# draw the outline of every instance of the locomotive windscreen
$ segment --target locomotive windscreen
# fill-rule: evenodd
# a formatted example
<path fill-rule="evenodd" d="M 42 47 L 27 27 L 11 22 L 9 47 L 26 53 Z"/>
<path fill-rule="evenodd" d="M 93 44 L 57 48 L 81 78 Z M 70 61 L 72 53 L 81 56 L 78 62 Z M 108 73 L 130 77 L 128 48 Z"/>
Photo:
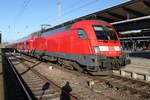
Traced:
<path fill-rule="evenodd" d="M 98 40 L 117 40 L 117 38 L 115 30 L 111 27 L 105 26 L 96 25 L 94 26 L 93 26 L 96 36 Z"/>

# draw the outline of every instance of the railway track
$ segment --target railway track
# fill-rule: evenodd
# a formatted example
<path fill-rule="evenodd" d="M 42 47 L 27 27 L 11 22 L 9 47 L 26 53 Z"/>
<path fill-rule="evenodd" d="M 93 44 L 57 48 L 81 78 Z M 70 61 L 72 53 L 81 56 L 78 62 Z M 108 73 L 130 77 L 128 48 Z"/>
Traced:
<path fill-rule="evenodd" d="M 150 83 L 145 82 L 140 80 L 136 80 L 129 78 L 117 75 L 111 75 L 102 77 L 100 76 L 91 76 L 87 74 L 75 72 L 73 72 L 80 75 L 80 74 L 84 76 L 89 78 L 91 86 L 89 85 L 92 89 L 91 90 L 95 92 L 98 92 L 97 87 L 99 86 L 95 86 L 96 88 L 95 87 L 94 89 L 94 85 L 98 85 L 99 83 L 104 82 L 107 86 L 109 88 L 113 88 L 120 91 L 125 92 L 130 92 L 130 94 L 134 96 L 135 95 L 141 96 L 140 97 L 140 98 L 148 100 L 150 100 Z M 71 72 L 72 74 L 72 71 L 70 70 L 65 70 Z"/>
<path fill-rule="evenodd" d="M 13 97 L 13 100 L 30 100 L 31 98 L 27 93 L 26 95 L 24 88 L 22 86 L 22 82 L 21 84 L 19 79 L 18 81 L 18 77 L 20 76 L 16 75 L 16 72 L 13 71 L 9 63 L 5 58 L 6 57 L 2 57 L 3 59 L 2 61 L 3 65 L 4 81 L 4 87 L 5 85 L 4 91 L 5 95 L 4 96 L 5 100 L 12 100 Z"/>
<path fill-rule="evenodd" d="M 125 92 L 130 92 L 130 94 L 134 96 L 134 95 L 136 96 L 137 95 L 142 99 L 150 100 L 150 83 L 145 82 L 140 80 L 135 80 L 130 78 L 124 77 L 117 75 L 111 75 L 102 77 L 100 76 L 92 76 L 88 74 L 80 73 L 75 71 L 69 70 L 63 68 L 59 68 L 62 70 L 63 69 L 65 71 L 76 74 L 79 76 L 81 76 L 81 75 L 88 78 L 90 81 L 88 82 L 92 82 L 88 84 L 91 89 L 94 92 L 98 92 L 96 93 L 100 92 L 96 89 L 98 89 L 97 87 L 99 86 L 95 86 L 96 88 L 95 87 L 94 89 L 94 85 L 98 85 L 100 83 L 104 82 L 107 86 L 109 88 L 113 88 L 120 91 Z"/>
<path fill-rule="evenodd" d="M 97 76 L 92 76 L 88 74 L 78 72 L 73 70 L 69 70 L 61 67 L 56 67 L 59 65 L 55 64 L 50 64 L 53 66 L 61 70 L 66 71 L 70 73 L 71 73 L 75 74 L 79 76 L 83 76 L 87 78 L 89 80 L 87 85 L 88 85 L 90 90 L 95 93 L 99 94 L 103 94 L 97 90 L 98 88 L 99 83 L 105 83 L 105 84 L 108 88 L 112 88 L 122 92 L 128 92 L 132 95 L 135 96 L 133 95 L 137 96 L 138 95 L 141 99 L 145 100 L 149 100 L 150 98 L 150 84 L 148 83 L 147 83 L 140 81 L 134 80 L 127 78 L 119 76 L 113 75 L 103 77 Z M 23 57 L 22 59 L 31 59 L 31 57 L 27 56 L 25 56 L 26 58 Z M 111 100 L 115 100 L 115 99 L 109 96 L 107 97 Z"/>
<path fill-rule="evenodd" d="M 63 97 L 62 93 L 69 97 L 70 98 L 72 98 L 69 100 L 77 100 L 77 98 L 68 93 L 56 84 L 42 75 L 37 71 L 33 69 L 33 67 L 41 63 L 40 62 L 40 61 L 36 63 L 31 61 L 33 63 L 35 63 L 34 66 L 30 67 L 26 65 L 18 67 L 16 67 L 14 66 L 21 62 L 18 60 L 20 59 L 15 59 L 15 57 L 11 55 L 12 56 L 7 57 L 7 59 L 9 63 L 17 75 L 18 72 L 19 74 L 20 75 L 22 79 L 19 79 L 25 92 L 28 97 L 29 100 L 60 100 L 60 95 L 63 98 Z M 24 82 L 20 81 L 23 79 Z M 16 60 L 18 61 L 14 61 L 16 62 L 13 61 Z M 20 77 L 18 76 L 17 76 L 18 78 Z M 63 100 L 65 99 L 61 99 Z"/>
<path fill-rule="evenodd" d="M 104 80 L 109 87 L 112 88 L 120 89 L 122 91 L 128 91 L 133 95 L 139 95 L 141 98 L 146 99 L 150 99 L 150 83 L 146 83 L 141 81 L 135 80 L 128 78 L 120 76 L 119 76 L 114 75 L 110 76 L 104 79 Z"/>

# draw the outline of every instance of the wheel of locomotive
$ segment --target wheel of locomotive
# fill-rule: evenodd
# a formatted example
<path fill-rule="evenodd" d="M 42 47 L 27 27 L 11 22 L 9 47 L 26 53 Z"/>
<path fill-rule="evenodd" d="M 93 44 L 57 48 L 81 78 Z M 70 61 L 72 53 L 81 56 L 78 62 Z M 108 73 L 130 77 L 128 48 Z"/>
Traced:
<path fill-rule="evenodd" d="M 78 63 L 74 62 L 73 61 L 72 65 L 74 69 L 82 73 L 83 71 L 84 73 L 84 70 Z"/>
<path fill-rule="evenodd" d="M 70 61 L 59 58 L 58 57 L 58 62 L 60 66 L 65 68 L 73 70 L 72 62 Z"/>
<path fill-rule="evenodd" d="M 59 65 L 63 67 L 62 64 L 63 66 L 62 62 L 63 61 L 59 58 L 58 57 L 57 61 Z"/>
<path fill-rule="evenodd" d="M 37 54 L 35 54 L 35 57 L 38 59 L 41 57 Z"/>

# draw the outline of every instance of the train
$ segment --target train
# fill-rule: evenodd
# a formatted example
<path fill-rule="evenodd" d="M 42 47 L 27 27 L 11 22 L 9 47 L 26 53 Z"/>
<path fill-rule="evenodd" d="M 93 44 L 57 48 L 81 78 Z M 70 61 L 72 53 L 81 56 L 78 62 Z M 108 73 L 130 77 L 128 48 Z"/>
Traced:
<path fill-rule="evenodd" d="M 15 49 L 19 52 L 27 54 L 33 56 L 51 61 L 58 62 L 61 66 L 65 66 L 69 68 L 74 69 L 81 72 L 87 71 L 88 72 L 102 72 L 107 71 L 118 70 L 126 65 L 131 63 L 130 59 L 126 56 L 126 54 L 122 51 L 122 47 L 117 33 L 111 24 L 101 20 L 82 20 L 66 25 L 62 24 L 48 29 L 35 32 L 31 34 L 26 37 L 19 40 L 17 42 L 8 44 L 8 47 L 14 48 Z"/>

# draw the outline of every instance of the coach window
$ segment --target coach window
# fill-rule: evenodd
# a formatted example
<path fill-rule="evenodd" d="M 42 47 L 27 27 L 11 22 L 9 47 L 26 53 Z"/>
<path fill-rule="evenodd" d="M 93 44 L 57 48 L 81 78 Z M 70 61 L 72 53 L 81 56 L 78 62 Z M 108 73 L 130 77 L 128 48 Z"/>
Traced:
<path fill-rule="evenodd" d="M 88 38 L 87 37 L 85 31 L 81 29 L 78 29 L 78 37 L 84 39 Z"/>

